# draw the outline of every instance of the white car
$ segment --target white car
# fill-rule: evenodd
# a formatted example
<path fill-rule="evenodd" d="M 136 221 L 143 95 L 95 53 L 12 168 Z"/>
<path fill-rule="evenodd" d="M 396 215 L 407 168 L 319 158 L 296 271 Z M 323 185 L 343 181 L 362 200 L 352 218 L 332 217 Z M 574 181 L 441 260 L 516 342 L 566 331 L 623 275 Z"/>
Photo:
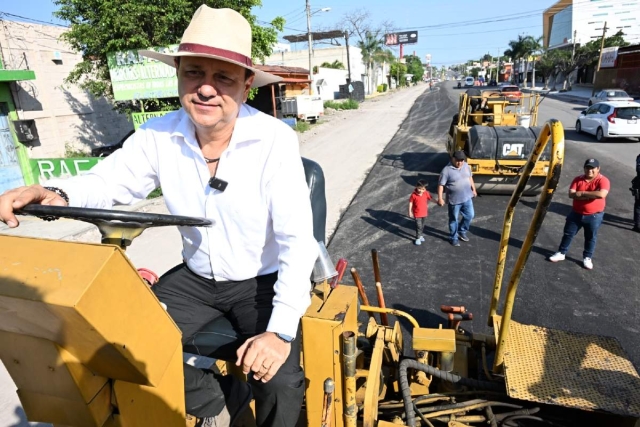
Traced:
<path fill-rule="evenodd" d="M 601 142 L 608 138 L 635 138 L 640 142 L 640 103 L 627 101 L 612 101 L 610 102 L 601 102 L 593 105 L 586 110 L 581 112 L 576 122 L 575 128 L 578 133 L 585 132 L 595 135 L 597 141 Z"/>
<path fill-rule="evenodd" d="M 470 76 L 465 78 L 465 84 L 464 82 L 465 87 L 473 87 L 475 83 L 475 78 Z"/>
<path fill-rule="evenodd" d="M 624 90 L 618 89 L 606 89 L 598 92 L 595 96 L 591 97 L 588 103 L 588 106 L 601 102 L 610 101 L 634 101 L 634 99 L 627 94 Z"/>

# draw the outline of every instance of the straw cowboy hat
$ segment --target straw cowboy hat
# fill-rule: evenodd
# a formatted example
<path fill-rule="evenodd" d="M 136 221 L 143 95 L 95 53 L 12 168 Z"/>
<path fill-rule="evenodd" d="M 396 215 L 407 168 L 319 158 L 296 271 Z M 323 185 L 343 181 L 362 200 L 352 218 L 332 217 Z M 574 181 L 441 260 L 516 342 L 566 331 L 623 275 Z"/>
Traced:
<path fill-rule="evenodd" d="M 150 50 L 140 50 L 138 54 L 158 60 L 175 68 L 174 58 L 183 56 L 202 57 L 215 59 L 231 63 L 253 71 L 256 75 L 251 87 L 258 87 L 281 81 L 282 78 L 254 68 L 251 57 L 252 31 L 249 23 L 242 15 L 231 9 L 214 9 L 202 4 L 196 11 L 183 35 L 177 52 L 169 53 L 162 53 Z"/>

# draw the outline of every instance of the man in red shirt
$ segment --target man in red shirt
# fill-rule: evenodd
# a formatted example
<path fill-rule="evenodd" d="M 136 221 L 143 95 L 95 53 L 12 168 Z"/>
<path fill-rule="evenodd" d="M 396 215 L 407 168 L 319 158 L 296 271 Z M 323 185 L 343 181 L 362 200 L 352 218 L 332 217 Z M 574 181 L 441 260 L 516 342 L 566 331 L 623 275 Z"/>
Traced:
<path fill-rule="evenodd" d="M 581 228 L 584 228 L 584 235 L 585 239 L 583 255 L 583 266 L 590 271 L 593 267 L 592 257 L 596 243 L 598 230 L 602 222 L 605 208 L 605 199 L 610 189 L 610 180 L 600 173 L 599 163 L 597 159 L 587 159 L 584 165 L 584 174 L 577 177 L 573 180 L 569 189 L 569 198 L 573 199 L 573 209 L 566 219 L 563 237 L 557 252 L 548 259 L 552 262 L 556 262 L 564 260 L 572 240 Z"/>

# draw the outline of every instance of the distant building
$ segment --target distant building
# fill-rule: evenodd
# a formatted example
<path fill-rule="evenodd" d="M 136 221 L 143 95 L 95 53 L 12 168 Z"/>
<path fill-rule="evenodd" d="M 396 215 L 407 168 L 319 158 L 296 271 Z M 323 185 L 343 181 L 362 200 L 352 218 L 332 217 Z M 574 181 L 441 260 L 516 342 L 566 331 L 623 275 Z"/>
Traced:
<path fill-rule="evenodd" d="M 560 0 L 543 12 L 543 43 L 545 48 L 559 48 L 575 44 L 582 45 L 602 36 L 603 27 L 606 20 L 608 30 L 606 36 L 612 36 L 621 30 L 625 34 L 624 39 L 631 44 L 640 43 L 640 0 L 602 0 L 598 1 L 570 0 Z"/>
<path fill-rule="evenodd" d="M 354 46 L 349 46 L 349 58 L 347 58 L 347 46 L 340 46 L 328 48 L 317 48 L 313 50 L 312 63 L 317 72 L 312 75 L 314 94 L 320 93 L 324 99 L 333 99 L 337 86 L 346 84 L 346 80 L 349 72 L 348 67 L 350 62 L 351 81 L 362 81 L 367 85 L 366 67 L 362 60 L 361 50 Z M 309 52 L 307 48 L 303 50 L 283 50 L 265 58 L 264 65 L 303 68 L 309 70 Z M 385 83 L 389 65 L 386 63 L 387 70 L 377 69 L 372 70 L 374 74 L 373 91 L 378 84 Z M 345 70 L 336 70 L 320 67 L 324 63 L 332 63 L 339 60 L 344 66 Z"/>

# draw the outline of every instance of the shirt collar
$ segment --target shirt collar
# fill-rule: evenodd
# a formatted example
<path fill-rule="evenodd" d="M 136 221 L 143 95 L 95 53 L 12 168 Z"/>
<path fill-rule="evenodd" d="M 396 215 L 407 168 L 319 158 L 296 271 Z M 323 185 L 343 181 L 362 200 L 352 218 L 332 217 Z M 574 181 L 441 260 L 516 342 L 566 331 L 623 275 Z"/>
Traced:
<path fill-rule="evenodd" d="M 233 131 L 232 137 L 227 150 L 235 148 L 238 144 L 247 142 L 260 141 L 257 137 L 253 126 L 247 125 L 239 125 L 251 119 L 257 113 L 249 108 L 246 104 L 242 104 L 240 108 L 235 127 Z M 199 145 L 195 137 L 195 126 L 184 109 L 179 109 L 180 119 L 171 136 L 178 136 L 183 138 L 185 142 L 195 150 L 200 150 Z"/>

